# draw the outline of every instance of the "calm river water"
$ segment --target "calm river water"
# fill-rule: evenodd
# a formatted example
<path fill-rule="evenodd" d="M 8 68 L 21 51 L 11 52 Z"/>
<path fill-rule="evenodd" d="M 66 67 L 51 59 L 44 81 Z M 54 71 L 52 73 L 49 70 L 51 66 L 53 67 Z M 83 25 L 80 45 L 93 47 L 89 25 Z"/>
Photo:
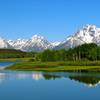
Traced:
<path fill-rule="evenodd" d="M 100 100 L 100 74 L 98 73 L 75 73 L 57 72 L 36 72 L 14 71 L 10 71 L 0 70 L 0 100 Z M 6 66 L 13 63 L 9 62 L 2 62 L 3 63 L 0 63 L 1 68 L 2 66 Z"/>

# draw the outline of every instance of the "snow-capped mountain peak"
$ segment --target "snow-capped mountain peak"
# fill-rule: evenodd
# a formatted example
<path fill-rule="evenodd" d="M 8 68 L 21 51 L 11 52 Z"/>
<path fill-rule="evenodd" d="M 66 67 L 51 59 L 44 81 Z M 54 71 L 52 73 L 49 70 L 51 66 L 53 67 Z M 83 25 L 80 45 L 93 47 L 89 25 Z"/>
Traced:
<path fill-rule="evenodd" d="M 11 47 L 8 42 L 4 39 L 0 37 L 0 48 L 11 48 Z"/>
<path fill-rule="evenodd" d="M 96 25 L 89 25 L 89 24 L 85 26 L 76 33 L 75 35 L 80 36 L 90 36 L 88 35 L 93 36 L 97 36 L 99 31 L 100 31 L 100 29 L 97 28 Z"/>
<path fill-rule="evenodd" d="M 100 29 L 95 26 L 97 25 L 85 25 L 87 26 L 83 27 L 83 29 L 81 29 L 76 33 L 74 37 L 75 37 L 85 42 L 85 43 L 89 43 L 94 42 L 93 39 L 99 36 L 100 36 Z"/>
<path fill-rule="evenodd" d="M 27 41 L 28 40 L 22 39 L 18 39 L 16 40 L 12 41 L 14 40 L 9 40 L 8 42 L 11 46 L 12 44 L 12 47 L 16 49 L 20 49 L 24 46 Z"/>
<path fill-rule="evenodd" d="M 57 46 L 62 42 L 53 42 L 50 44 L 54 47 Z"/>
<path fill-rule="evenodd" d="M 52 48 L 52 46 L 50 42 L 48 42 L 48 40 L 42 36 L 38 35 L 34 35 L 31 39 L 28 40 L 22 48 L 22 50 L 27 51 L 42 51 L 46 49 Z"/>
<path fill-rule="evenodd" d="M 100 28 L 97 28 L 96 25 L 91 25 L 89 24 L 85 26 L 74 34 L 74 35 L 67 38 L 67 39 L 60 43 L 60 46 L 59 44 L 56 48 L 55 46 L 56 49 L 67 48 L 73 47 L 84 44 L 85 43 L 96 43 L 100 45 Z"/>
<path fill-rule="evenodd" d="M 31 36 L 33 37 L 29 39 L 18 39 L 14 41 L 10 40 L 7 42 L 14 47 L 13 48 L 22 50 L 23 51 L 40 51 L 50 48 L 52 48 L 52 46 L 50 42 L 47 42 L 49 41 L 42 36 L 38 35 L 33 35 L 35 36 Z"/>
<path fill-rule="evenodd" d="M 31 39 L 32 41 L 33 42 L 41 42 L 46 40 L 43 36 L 39 35 L 34 35 L 34 37 L 33 35 Z"/>
<path fill-rule="evenodd" d="M 13 47 L 15 49 L 19 49 L 23 51 L 42 51 L 46 49 L 59 49 L 68 48 L 66 49 L 70 48 L 77 47 L 75 46 L 81 45 L 85 43 L 95 43 L 99 45 L 100 45 L 100 28 L 96 27 L 96 25 L 91 25 L 89 24 L 80 29 L 74 34 L 71 36 L 67 37 L 64 41 L 60 42 L 56 42 L 52 43 L 50 42 L 44 37 L 40 35 L 33 35 L 32 38 L 28 39 L 19 39 L 12 41 L 14 40 L 8 40 L 8 41 L 4 39 L 0 38 L 0 48 L 11 48 Z"/>
<path fill-rule="evenodd" d="M 38 34 L 34 35 L 33 34 L 32 39 L 44 39 L 44 37 L 40 35 L 36 35 Z"/>

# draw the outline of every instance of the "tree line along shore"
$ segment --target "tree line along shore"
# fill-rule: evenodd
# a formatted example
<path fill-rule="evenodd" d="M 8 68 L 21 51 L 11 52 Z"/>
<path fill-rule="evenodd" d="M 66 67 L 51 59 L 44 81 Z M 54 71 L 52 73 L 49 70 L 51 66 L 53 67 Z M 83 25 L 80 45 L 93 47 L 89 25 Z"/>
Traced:
<path fill-rule="evenodd" d="M 91 44 L 85 44 L 72 48 L 68 49 L 54 50 L 45 50 L 41 52 L 24 52 L 19 50 L 9 49 L 0 49 L 0 59 L 1 61 L 6 60 L 17 61 L 17 63 L 13 65 L 6 68 L 6 69 L 19 70 L 36 70 L 53 71 L 85 71 L 99 71 L 100 61 L 100 47 L 97 45 L 93 43 L 89 43 Z"/>

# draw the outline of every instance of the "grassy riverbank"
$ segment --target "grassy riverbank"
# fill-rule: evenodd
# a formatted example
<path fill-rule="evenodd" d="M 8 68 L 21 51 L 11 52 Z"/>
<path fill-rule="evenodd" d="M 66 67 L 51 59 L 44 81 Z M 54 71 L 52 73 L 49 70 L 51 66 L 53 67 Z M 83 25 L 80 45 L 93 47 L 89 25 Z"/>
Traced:
<path fill-rule="evenodd" d="M 81 61 L 73 62 L 70 61 L 66 62 L 20 62 L 10 66 L 5 69 L 15 70 L 19 70 L 32 71 L 62 71 L 77 72 L 100 72 L 100 61 L 92 61 L 94 62 L 90 61 Z"/>
<path fill-rule="evenodd" d="M 0 59 L 0 62 L 10 62 L 8 61 L 13 62 L 27 62 L 31 59 L 33 58 L 6 58 L 4 59 Z"/>

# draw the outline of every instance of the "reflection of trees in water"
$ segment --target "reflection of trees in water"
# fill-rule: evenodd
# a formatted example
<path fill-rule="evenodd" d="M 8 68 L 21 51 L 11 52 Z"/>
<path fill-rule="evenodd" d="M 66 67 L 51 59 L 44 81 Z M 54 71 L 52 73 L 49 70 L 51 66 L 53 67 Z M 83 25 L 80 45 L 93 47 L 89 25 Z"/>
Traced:
<path fill-rule="evenodd" d="M 88 85 L 89 87 L 93 87 L 98 85 L 100 82 L 100 75 L 98 74 L 97 76 L 96 73 L 94 75 L 93 72 L 91 76 L 91 73 L 86 74 L 88 73 L 84 74 L 86 73 L 73 73 L 75 74 L 71 73 L 67 74 L 69 73 L 44 73 L 43 76 L 46 80 L 51 80 L 51 79 L 55 80 L 56 78 L 60 78 L 64 77 L 65 78 L 69 78 L 70 80 L 74 80 L 80 82 L 78 83 L 82 83 Z"/>
<path fill-rule="evenodd" d="M 69 76 L 69 79 L 77 81 L 81 83 L 84 83 L 90 86 L 96 86 L 99 82 L 100 84 L 100 77 L 90 76 Z"/>
<path fill-rule="evenodd" d="M 54 75 L 48 74 L 43 74 L 43 77 L 47 80 L 51 80 L 51 79 L 55 80 L 57 78 L 61 78 L 61 76 Z"/>
<path fill-rule="evenodd" d="M 22 72 L 24 73 L 20 72 L 16 72 L 14 73 L 10 72 L 12 73 L 6 72 L 8 73 L 4 72 L 0 72 L 0 83 L 1 83 L 7 80 L 18 79 L 23 79 L 30 78 L 35 80 L 39 80 L 43 79 L 48 80 L 53 80 L 58 79 L 63 77 L 64 78 L 69 78 L 70 80 L 74 80 L 79 82 L 83 84 L 85 84 L 89 86 L 97 86 L 100 82 L 100 74 L 96 73 L 74 73 L 60 72 L 38 72 L 30 73 Z"/>

